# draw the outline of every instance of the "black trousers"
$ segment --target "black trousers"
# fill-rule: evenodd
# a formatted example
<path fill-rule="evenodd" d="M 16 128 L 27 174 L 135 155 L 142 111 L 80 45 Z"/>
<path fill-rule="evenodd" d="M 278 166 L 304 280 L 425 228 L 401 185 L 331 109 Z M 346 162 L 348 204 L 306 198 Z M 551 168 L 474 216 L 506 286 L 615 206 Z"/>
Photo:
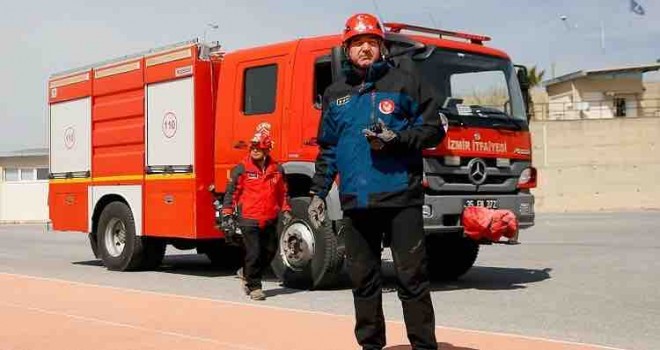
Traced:
<path fill-rule="evenodd" d="M 381 248 L 384 233 L 391 235 L 391 248 L 396 271 L 398 296 L 401 300 L 408 337 L 413 349 L 437 349 L 434 313 L 429 290 L 429 282 L 426 267 L 426 251 L 421 207 L 407 207 L 408 208 L 354 210 L 344 213 L 347 264 L 352 284 L 356 318 L 355 333 L 358 342 L 364 350 L 381 349 L 386 345 L 385 324 L 382 305 Z"/>
<path fill-rule="evenodd" d="M 270 224 L 261 229 L 256 226 L 239 226 L 242 232 L 245 251 L 243 267 L 243 272 L 248 289 L 253 290 L 262 288 L 262 277 L 263 273 L 269 266 L 277 250 L 278 240 L 275 224 Z"/>

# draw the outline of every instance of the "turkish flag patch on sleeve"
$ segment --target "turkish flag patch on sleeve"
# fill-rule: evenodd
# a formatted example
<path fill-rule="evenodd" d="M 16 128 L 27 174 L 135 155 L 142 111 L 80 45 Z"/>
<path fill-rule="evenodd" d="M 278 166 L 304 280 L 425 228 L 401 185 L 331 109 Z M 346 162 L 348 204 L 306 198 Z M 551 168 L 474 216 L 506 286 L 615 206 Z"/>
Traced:
<path fill-rule="evenodd" d="M 380 101 L 379 106 L 379 111 L 383 114 L 391 114 L 395 109 L 395 104 L 393 100 L 389 99 L 384 99 Z"/>

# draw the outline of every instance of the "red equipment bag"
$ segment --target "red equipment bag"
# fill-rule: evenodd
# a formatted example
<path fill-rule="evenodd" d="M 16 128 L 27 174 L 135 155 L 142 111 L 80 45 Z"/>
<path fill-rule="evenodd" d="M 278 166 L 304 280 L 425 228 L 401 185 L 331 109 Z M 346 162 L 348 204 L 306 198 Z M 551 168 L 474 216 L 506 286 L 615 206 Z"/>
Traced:
<path fill-rule="evenodd" d="M 518 230 L 518 223 L 515 214 L 509 210 L 498 210 L 475 206 L 464 208 L 462 215 L 462 222 L 465 234 L 472 239 L 479 240 L 499 241 L 502 236 L 506 237 L 510 239 L 515 237 Z"/>
<path fill-rule="evenodd" d="M 462 222 L 464 229 L 464 233 L 473 240 L 480 240 L 487 238 L 492 219 L 492 210 L 483 207 L 475 206 L 471 206 L 466 208 L 465 208 L 462 214 Z"/>
<path fill-rule="evenodd" d="M 499 237 L 503 236 L 510 239 L 514 237 L 518 230 L 518 222 L 516 217 L 514 213 L 509 210 L 495 210 L 493 216 L 493 220 L 491 224 L 491 229 L 492 237 Z"/>

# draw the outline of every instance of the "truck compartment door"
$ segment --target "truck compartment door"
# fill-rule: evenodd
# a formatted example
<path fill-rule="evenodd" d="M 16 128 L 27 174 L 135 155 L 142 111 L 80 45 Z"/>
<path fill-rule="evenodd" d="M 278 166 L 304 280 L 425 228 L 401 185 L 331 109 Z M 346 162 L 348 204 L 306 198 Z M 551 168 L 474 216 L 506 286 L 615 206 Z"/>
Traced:
<path fill-rule="evenodd" d="M 89 97 L 80 99 L 52 104 L 50 108 L 50 173 L 57 177 L 71 176 L 76 177 L 89 177 L 91 166 L 91 100 Z"/>
<path fill-rule="evenodd" d="M 192 172 L 194 148 L 194 101 L 193 78 L 189 77 L 177 80 L 157 83 L 147 85 L 147 155 L 146 160 L 148 172 L 155 173 L 172 171 L 177 172 Z"/>

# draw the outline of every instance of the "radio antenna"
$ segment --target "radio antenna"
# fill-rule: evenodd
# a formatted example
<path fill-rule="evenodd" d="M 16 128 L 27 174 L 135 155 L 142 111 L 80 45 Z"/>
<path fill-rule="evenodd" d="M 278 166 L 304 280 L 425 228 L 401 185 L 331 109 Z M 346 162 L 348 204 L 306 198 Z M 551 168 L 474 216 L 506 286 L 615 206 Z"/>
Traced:
<path fill-rule="evenodd" d="M 376 0 L 372 0 L 372 3 L 374 7 L 376 13 L 378 17 L 381 22 L 381 27 L 382 25 L 382 21 L 383 23 L 384 19 L 381 12 L 380 11 L 378 6 Z"/>

